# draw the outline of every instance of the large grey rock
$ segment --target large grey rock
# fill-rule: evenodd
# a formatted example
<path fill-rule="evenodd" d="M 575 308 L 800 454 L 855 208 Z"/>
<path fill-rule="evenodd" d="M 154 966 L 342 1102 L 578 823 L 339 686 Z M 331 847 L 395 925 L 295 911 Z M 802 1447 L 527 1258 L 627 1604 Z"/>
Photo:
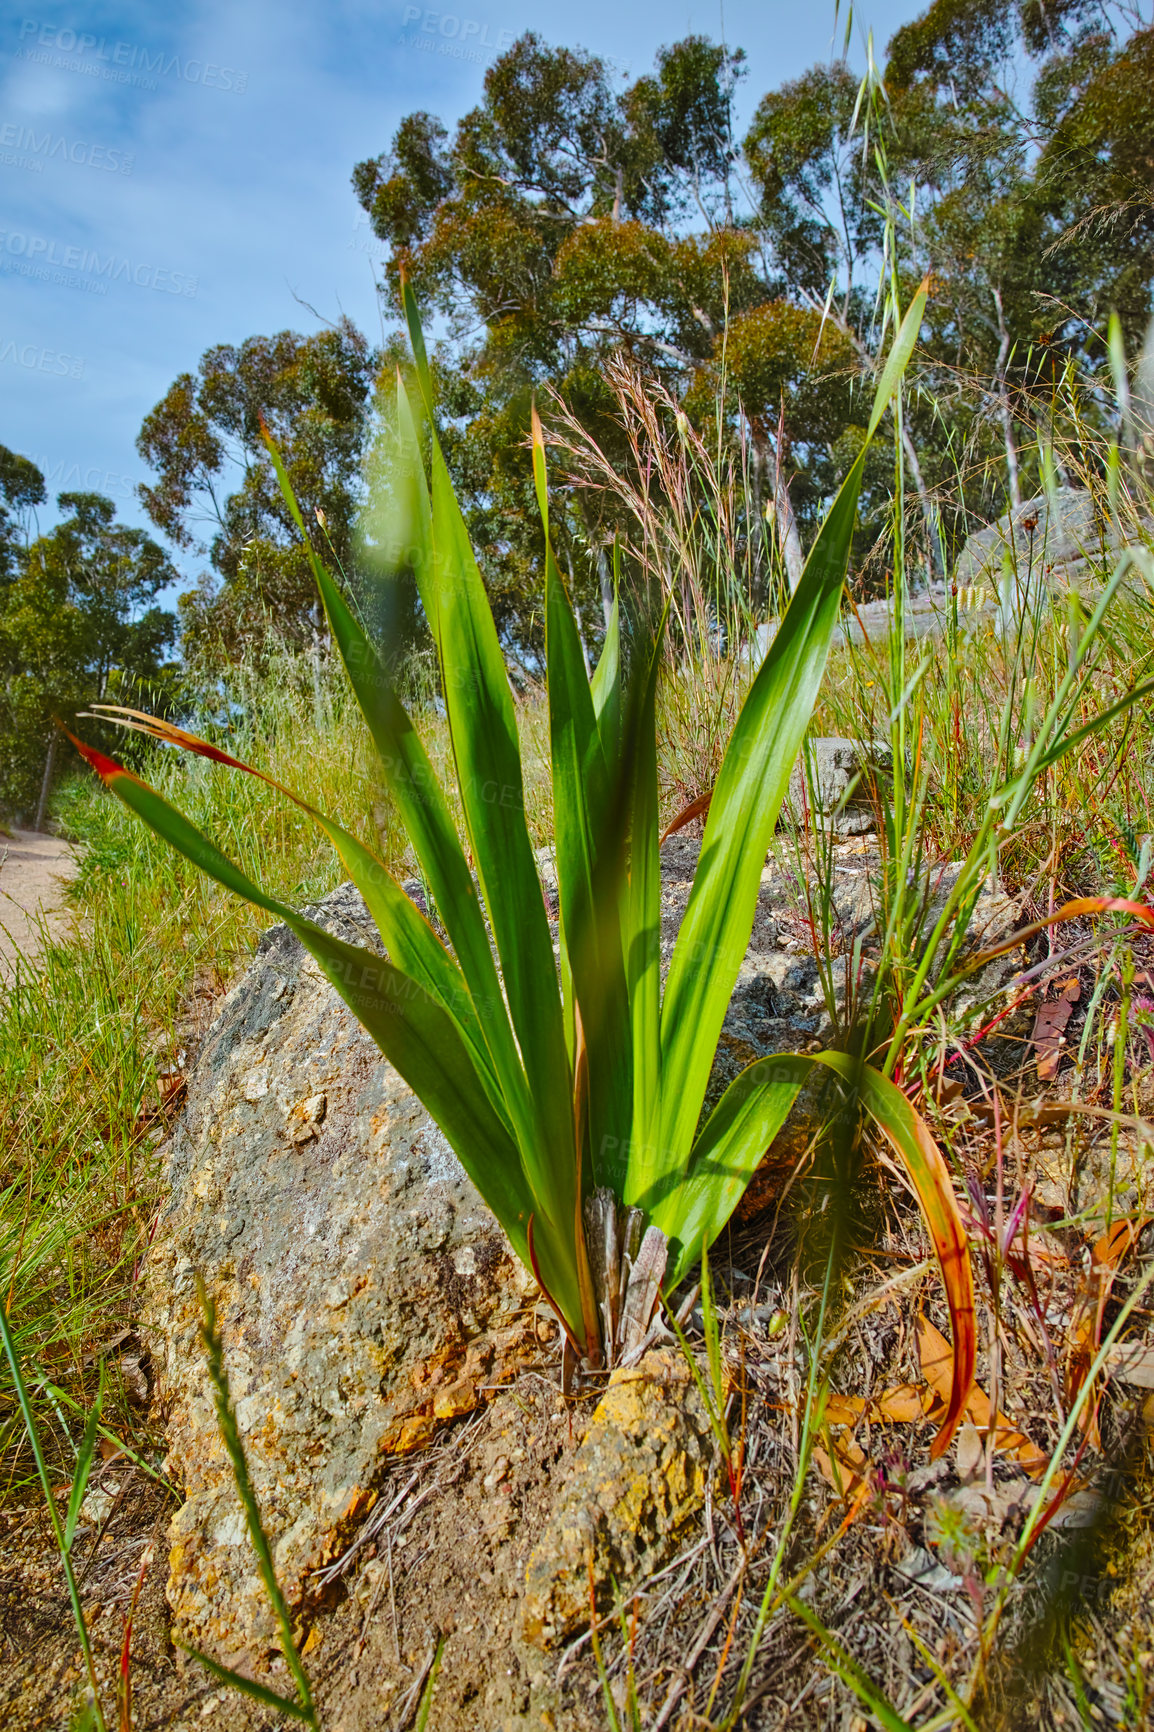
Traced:
<path fill-rule="evenodd" d="M 1021 580 L 1050 566 L 1067 566 L 1100 555 L 1104 549 L 1117 545 L 1117 538 L 1112 528 L 1100 520 L 1091 494 L 1084 489 L 1058 488 L 1051 499 L 1046 494 L 1029 500 L 985 529 L 969 534 L 956 564 L 954 576 L 958 585 L 1000 584 L 1005 555 L 1009 554 L 1012 568 Z"/>
<path fill-rule="evenodd" d="M 386 1458 L 427 1441 L 438 1421 L 469 1411 L 485 1398 L 478 1387 L 508 1376 L 535 1339 L 526 1278 L 497 1225 L 420 1103 L 381 1055 L 286 928 L 274 927 L 262 940 L 252 967 L 226 1000 L 192 1075 L 187 1106 L 166 1153 L 170 1196 L 149 1257 L 146 1322 L 167 1415 L 168 1470 L 182 1485 L 187 1499 L 172 1522 L 168 1595 L 180 1637 L 215 1653 L 268 1648 L 274 1627 L 215 1420 L 201 1344 L 193 1272 L 201 1273 L 218 1307 L 238 1421 L 281 1581 L 292 1604 L 308 1600 L 311 1573 L 337 1555 L 370 1506 Z M 344 885 L 312 912 L 347 940 L 377 944 L 358 894 Z"/>
<path fill-rule="evenodd" d="M 274 1627 L 217 1427 L 201 1346 L 194 1274 L 202 1274 L 217 1304 L 240 1428 L 282 1584 L 293 1607 L 307 1607 L 315 1573 L 342 1551 L 371 1508 L 391 1457 L 424 1444 L 438 1425 L 470 1411 L 529 1359 L 556 1370 L 556 1326 L 536 1314 L 535 1288 L 428 1115 L 284 927 L 266 932 L 250 970 L 226 1000 L 191 1076 L 186 1108 L 166 1151 L 170 1197 L 149 1256 L 145 1321 L 167 1423 L 168 1467 L 187 1499 L 172 1522 L 168 1595 L 179 1637 L 226 1659 L 244 1653 L 252 1664 L 272 1645 Z M 604 1412 L 586 1456 L 590 1474 L 561 1494 L 552 1526 L 558 1556 L 538 1550 L 525 1617 L 541 1639 L 569 1627 L 590 1536 L 598 1568 L 623 1578 L 649 1572 L 699 1499 L 704 1446 L 683 1406 L 624 1384 Z M 844 1009 L 847 970 L 835 969 L 832 1005 L 827 1003 L 789 847 L 766 861 L 753 927 L 722 1030 L 709 1091 L 710 1105 L 751 1059 L 825 1044 Z M 876 852 L 863 840 L 832 843 L 833 907 L 837 949 L 846 956 L 873 925 Z M 667 972 L 697 868 L 701 841 L 682 832 L 662 849 L 661 970 Z M 317 919 L 347 939 L 377 946 L 360 897 L 346 884 L 313 910 Z M 598 1515 L 615 1484 L 627 1482 L 643 1500 L 636 1522 Z M 799 1134 L 809 1135 L 804 1100 L 795 1109 Z"/>
<path fill-rule="evenodd" d="M 958 597 L 958 624 L 965 633 L 985 626 L 1002 612 L 997 599 L 1007 551 L 1020 593 L 1025 594 L 1032 578 L 1066 579 L 1076 585 L 1094 578 L 1096 565 L 1127 538 L 1100 517 L 1091 494 L 1081 488 L 1058 488 L 1051 499 L 1045 495 L 1032 498 L 991 525 L 970 533 L 956 562 L 952 583 L 978 593 Z M 903 614 L 904 635 L 915 640 L 944 637 L 953 605 L 949 587 L 937 581 L 924 590 L 907 596 Z M 848 608 L 831 639 L 834 648 L 866 642 L 883 645 L 891 629 L 893 600 L 883 597 Z M 752 666 L 757 668 L 775 639 L 780 621 L 773 619 L 756 627 L 746 647 Z"/>

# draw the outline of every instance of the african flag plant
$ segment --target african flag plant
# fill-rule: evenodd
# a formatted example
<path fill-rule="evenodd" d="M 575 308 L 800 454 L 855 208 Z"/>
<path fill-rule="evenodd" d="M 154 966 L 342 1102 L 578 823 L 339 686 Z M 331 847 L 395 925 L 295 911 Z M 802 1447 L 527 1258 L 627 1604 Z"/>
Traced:
<path fill-rule="evenodd" d="M 867 438 L 824 522 L 776 637 L 750 688 L 726 751 L 708 815 L 695 881 L 662 990 L 655 700 L 661 636 L 634 652 L 627 680 L 617 611 L 590 679 L 570 601 L 550 548 L 544 446 L 534 415 L 533 468 L 545 535 L 546 662 L 559 915 L 559 961 L 526 822 L 515 707 L 491 609 L 436 434 L 432 382 L 414 297 L 406 285 L 403 296 L 415 363 L 416 401 L 397 378 L 393 429 L 397 453 L 384 506 L 400 568 L 412 569 L 435 646 L 464 828 L 458 835 L 448 800 L 382 654 L 317 555 L 311 560 L 328 621 L 448 942 L 443 941 L 378 858 L 336 823 L 266 777 L 324 830 L 377 926 L 386 955 L 343 941 L 267 894 L 157 793 L 98 752 L 79 747 L 113 791 L 171 844 L 222 884 L 286 923 L 430 1112 L 559 1318 L 567 1363 L 613 1364 L 640 1351 L 662 1290 L 678 1284 L 725 1225 L 815 1064 L 841 1078 L 852 1106 L 870 1115 L 904 1165 L 926 1216 L 943 1272 L 954 1328 L 953 1394 L 936 1446 L 943 1449 L 963 1408 L 974 1367 L 973 1293 L 966 1242 L 944 1159 L 904 1093 L 890 1080 L 844 1053 L 788 1054 L 749 1064 L 699 1124 L 724 1016 L 751 933 L 763 862 L 819 690 L 840 606 L 866 450 L 901 379 L 924 314 L 924 287 L 902 321 L 874 400 Z M 261 774 L 186 731 L 136 712 L 103 707 L 114 718 L 235 769 Z M 272 441 L 271 457 L 302 537 L 305 525 Z"/>

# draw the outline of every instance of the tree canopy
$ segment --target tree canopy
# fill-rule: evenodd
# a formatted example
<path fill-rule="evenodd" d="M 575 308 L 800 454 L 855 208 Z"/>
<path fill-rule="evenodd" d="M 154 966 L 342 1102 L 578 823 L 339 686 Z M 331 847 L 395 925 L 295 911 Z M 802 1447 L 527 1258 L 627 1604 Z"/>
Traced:
<path fill-rule="evenodd" d="M 753 474 L 747 539 L 797 577 L 808 536 L 857 448 L 881 338 L 875 292 L 884 240 L 910 287 L 928 272 L 934 285 L 902 425 L 908 467 L 935 549 L 937 499 L 962 463 L 981 478 L 970 499 L 988 517 L 1022 494 L 1066 364 L 1101 365 L 1109 312 L 1118 310 L 1132 350 L 1149 314 L 1154 260 L 1154 34 L 1112 0 L 935 0 L 890 41 L 883 88 L 870 91 L 837 59 L 760 95 L 740 136 L 735 111 L 750 70 L 744 54 L 696 33 L 661 48 L 645 75 L 624 83 L 596 56 L 526 33 L 486 71 L 482 99 L 453 125 L 422 109 L 404 116 L 386 149 L 353 168 L 352 187 L 384 249 L 381 294 L 394 334 L 378 352 L 347 322 L 307 337 L 291 331 L 210 349 L 146 417 L 138 447 L 156 474 L 142 496 L 153 522 L 179 546 L 204 552 L 210 569 L 180 605 L 187 656 L 207 663 L 257 647 L 270 628 L 293 643 L 313 642 L 322 628 L 307 567 L 260 441 L 260 416 L 274 429 L 311 530 L 319 507 L 331 546 L 356 583 L 371 567 L 372 522 L 359 523 L 366 467 L 374 469 L 374 389 L 404 356 L 395 315 L 403 272 L 435 330 L 442 436 L 509 651 L 533 662 L 541 647 L 540 544 L 527 448 L 530 408 L 561 398 L 614 464 L 632 463 L 606 362 L 617 352 L 648 371 L 698 425 L 747 442 Z M 554 535 L 590 636 L 609 593 L 608 549 L 621 523 L 621 501 L 587 488 L 567 488 L 562 453 Z M 859 551 L 881 530 L 890 482 L 879 454 L 866 474 Z M 776 550 L 763 537 L 762 505 L 775 526 Z"/>
<path fill-rule="evenodd" d="M 9 574 L 0 588 L 0 809 L 30 817 L 39 810 L 54 760 L 58 720 L 70 723 L 83 706 L 112 696 L 136 704 L 144 693 L 152 703 L 162 702 L 172 673 L 171 653 L 176 639 L 176 616 L 158 605 L 157 597 L 178 578 L 168 554 L 144 531 L 117 523 L 114 503 L 95 493 L 59 494 L 56 504 L 63 517 L 57 527 L 14 553 Z M 43 500 L 43 480 L 35 466 L 0 446 L 0 474 L 14 473 L 29 502 Z"/>
<path fill-rule="evenodd" d="M 208 555 L 211 567 L 198 588 L 180 598 L 184 653 L 193 663 L 232 659 L 243 648 L 260 644 L 271 629 L 287 643 L 305 644 L 320 630 L 321 616 L 306 553 L 285 504 L 261 435 L 262 416 L 276 440 L 310 527 L 321 509 L 331 546 L 348 569 L 355 565 L 354 523 L 362 491 L 360 476 L 377 357 L 349 321 L 307 337 L 291 331 L 208 349 L 194 373 L 181 374 L 145 419 L 136 446 L 157 475 L 156 481 L 142 489 L 142 501 L 152 522 L 180 548 Z M 317 548 L 327 553 L 326 539 L 317 527 Z"/>

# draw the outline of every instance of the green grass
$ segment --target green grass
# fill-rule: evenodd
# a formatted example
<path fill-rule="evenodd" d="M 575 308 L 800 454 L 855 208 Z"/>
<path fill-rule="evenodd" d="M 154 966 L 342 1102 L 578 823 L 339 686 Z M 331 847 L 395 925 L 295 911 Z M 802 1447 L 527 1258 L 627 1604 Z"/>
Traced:
<path fill-rule="evenodd" d="M 219 888 L 158 840 L 80 767 L 55 797 L 55 818 L 81 851 L 81 871 L 71 894 L 81 916 L 78 933 L 46 946 L 39 969 L 23 972 L 0 1002 L 0 1260 L 12 1325 L 48 1452 L 69 1463 L 77 1433 L 64 1406 L 44 1399 L 47 1383 L 63 1388 L 85 1409 L 95 1393 L 99 1370 L 91 1349 L 116 1335 L 136 1315 L 140 1269 L 161 1196 L 155 1151 L 163 1132 L 163 1073 L 180 1066 L 191 1005 L 203 1013 L 244 970 L 268 918 Z M 372 773 L 373 751 L 342 672 L 285 656 L 260 673 L 240 669 L 229 694 L 240 721 L 220 741 L 259 767 L 292 784 L 319 807 L 339 813 L 346 827 L 402 874 L 416 870 L 387 799 Z M 253 782 L 160 747 L 137 759 L 141 772 L 278 896 L 298 908 L 325 896 L 344 876 L 330 847 L 300 813 Z M 538 846 L 551 837 L 551 805 L 545 749 L 548 721 L 542 704 L 521 706 L 530 835 Z M 35 1472 L 8 1381 L 0 1376 L 0 1496 L 17 1494 Z M 107 1413 L 130 1434 L 135 1424 L 113 1376 Z M 447 750 L 446 729 L 431 715 L 425 734 L 440 770 Z"/>
<path fill-rule="evenodd" d="M 40 970 L 25 973 L 0 1002 L 0 1252 L 13 1324 L 33 1393 L 48 1378 L 85 1402 L 95 1391 L 98 1368 L 84 1357 L 133 1315 L 140 1264 L 159 1202 L 155 1149 L 161 1127 L 161 1072 L 178 1065 L 183 1023 L 195 994 L 214 996 L 244 967 L 263 922 L 158 844 L 82 771 L 58 795 L 56 816 L 81 849 L 81 873 L 73 894 L 82 917 L 78 934 L 47 947 Z M 274 668 L 261 692 L 258 727 L 237 730 L 259 763 L 300 774 L 317 797 L 332 798 L 366 836 L 373 834 L 374 791 L 365 774 L 353 708 L 334 681 L 315 695 L 304 671 Z M 260 812 L 249 785 L 157 751 L 148 771 L 294 903 L 310 902 L 330 890 L 340 877 L 329 850 L 283 805 Z M 7 1384 L 0 1392 L 0 1430 L 10 1492 L 26 1481 L 32 1460 L 16 1447 L 19 1429 Z M 69 1454 L 61 1420 L 49 1409 L 45 1417 L 57 1448 Z"/>

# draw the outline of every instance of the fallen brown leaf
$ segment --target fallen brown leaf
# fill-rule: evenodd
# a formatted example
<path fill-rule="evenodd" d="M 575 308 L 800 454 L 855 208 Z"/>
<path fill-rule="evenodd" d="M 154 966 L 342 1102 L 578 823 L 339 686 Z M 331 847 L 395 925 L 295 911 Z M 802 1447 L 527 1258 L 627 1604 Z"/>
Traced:
<path fill-rule="evenodd" d="M 1108 1350 L 1105 1365 L 1108 1374 L 1131 1386 L 1154 1390 L 1154 1346 L 1139 1342 L 1116 1343 Z"/>
<path fill-rule="evenodd" d="M 1055 998 L 1042 1003 L 1038 1006 L 1031 1038 L 1036 1054 L 1036 1068 L 1039 1081 L 1051 1080 L 1057 1073 L 1061 1060 L 1065 1030 L 1075 1005 L 1080 997 L 1080 983 L 1075 975 L 1067 980 L 1054 983 L 1059 995 Z"/>
<path fill-rule="evenodd" d="M 918 1341 L 922 1371 L 937 1400 L 943 1403 L 947 1399 L 952 1379 L 952 1352 L 949 1344 L 931 1322 L 921 1316 L 918 1326 Z M 996 1415 L 994 1445 L 998 1452 L 1009 1454 L 1033 1478 L 1045 1472 L 1049 1458 L 1000 1412 Z M 987 1394 L 975 1382 L 966 1403 L 964 1417 L 972 1421 L 981 1437 L 987 1437 L 990 1429 L 990 1404 Z"/>

